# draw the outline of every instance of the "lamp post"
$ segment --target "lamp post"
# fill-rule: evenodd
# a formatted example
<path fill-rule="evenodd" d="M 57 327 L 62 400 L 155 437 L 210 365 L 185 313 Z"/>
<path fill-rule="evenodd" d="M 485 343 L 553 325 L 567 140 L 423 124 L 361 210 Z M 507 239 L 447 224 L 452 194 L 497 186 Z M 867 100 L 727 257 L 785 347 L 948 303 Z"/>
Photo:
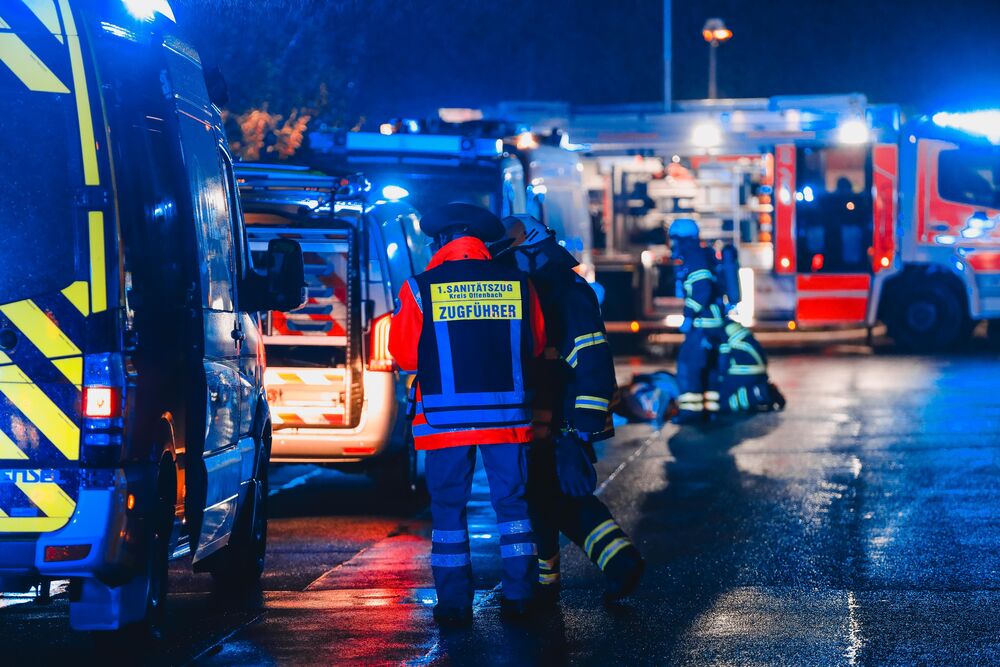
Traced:
<path fill-rule="evenodd" d="M 709 63 L 709 76 L 708 99 L 717 99 L 716 50 L 720 44 L 727 41 L 732 38 L 733 34 L 725 25 L 722 19 L 718 18 L 709 18 L 704 25 L 702 33 L 704 40 L 710 44 Z"/>

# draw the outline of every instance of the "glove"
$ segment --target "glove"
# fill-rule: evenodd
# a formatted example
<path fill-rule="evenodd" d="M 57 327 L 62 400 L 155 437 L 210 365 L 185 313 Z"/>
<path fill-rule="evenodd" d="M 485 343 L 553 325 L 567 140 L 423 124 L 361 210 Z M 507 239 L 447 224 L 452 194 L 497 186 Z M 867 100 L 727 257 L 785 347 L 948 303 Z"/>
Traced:
<path fill-rule="evenodd" d="M 596 471 L 588 454 L 587 445 L 576 432 L 564 432 L 555 438 L 555 452 L 557 475 L 561 491 L 567 496 L 574 497 L 583 497 L 593 494 L 596 489 Z"/>

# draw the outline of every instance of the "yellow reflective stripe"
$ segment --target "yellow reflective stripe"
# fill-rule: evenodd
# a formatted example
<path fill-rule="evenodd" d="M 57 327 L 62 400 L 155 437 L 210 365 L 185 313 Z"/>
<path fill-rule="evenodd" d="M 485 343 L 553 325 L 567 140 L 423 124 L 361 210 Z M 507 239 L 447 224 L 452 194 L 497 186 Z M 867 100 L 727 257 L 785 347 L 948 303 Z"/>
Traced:
<path fill-rule="evenodd" d="M 560 557 L 558 554 L 551 559 L 547 560 L 539 558 L 538 560 L 539 564 L 539 567 L 549 570 L 554 570 L 558 569 L 560 561 Z"/>
<path fill-rule="evenodd" d="M 581 395 L 576 397 L 575 408 L 582 409 L 590 409 L 605 412 L 608 410 L 609 404 L 609 400 L 600 397 Z"/>
<path fill-rule="evenodd" d="M 68 379 L 75 385 L 80 386 L 83 381 L 83 360 L 82 356 L 51 360 L 52 362 L 63 374 Z"/>
<path fill-rule="evenodd" d="M 46 28 L 60 43 L 64 43 L 64 37 L 61 31 L 55 4 L 53 0 L 22 0 L 25 5 L 29 8 Z"/>
<path fill-rule="evenodd" d="M 584 549 L 588 555 L 588 557 L 592 557 L 592 551 L 595 543 L 607 535 L 618 527 L 616 523 L 611 518 L 603 522 L 593 529 L 585 540 Z"/>
<path fill-rule="evenodd" d="M 107 308 L 107 289 L 105 264 L 104 215 L 102 211 L 90 211 L 89 216 L 89 227 L 91 274 L 91 299 L 93 312 L 104 312 Z"/>
<path fill-rule="evenodd" d="M 0 364 L 8 364 L 12 362 L 12 361 L 9 356 L 2 352 L 0 352 Z"/>
<path fill-rule="evenodd" d="M 16 365 L 0 366 L 0 390 L 63 454 L 68 460 L 79 460 L 80 430 L 45 393 L 26 375 Z"/>
<path fill-rule="evenodd" d="M 75 507 L 74 501 L 56 483 L 30 483 L 18 482 L 17 486 L 47 517 L 67 517 L 71 516 Z"/>
<path fill-rule="evenodd" d="M 34 92 L 63 94 L 71 92 L 59 79 L 16 34 L 11 32 L 0 34 L 0 59 L 27 88 Z"/>
<path fill-rule="evenodd" d="M 91 108 L 81 45 L 72 12 L 68 0 L 59 0 L 60 9 L 65 25 L 73 77 L 73 83 L 78 115 L 84 171 L 85 185 L 90 186 L 100 185 L 100 181 Z"/>
<path fill-rule="evenodd" d="M 78 311 L 85 316 L 89 315 L 89 287 L 87 281 L 76 281 L 61 291 L 64 296 Z"/>
<path fill-rule="evenodd" d="M 626 538 L 617 538 L 610 543 L 602 552 L 597 562 L 598 567 L 602 570 L 604 570 L 608 562 L 619 552 L 626 547 L 631 545 L 631 542 Z"/>
<path fill-rule="evenodd" d="M 28 455 L 17 446 L 9 436 L 1 430 L 0 433 L 0 459 L 27 459 Z"/>
<path fill-rule="evenodd" d="M 599 338 L 603 340 L 604 336 L 602 332 L 599 331 L 586 334 L 579 336 L 574 339 L 574 343 L 578 343 L 583 342 L 592 338 L 596 339 Z"/>
<path fill-rule="evenodd" d="M 62 331 L 31 299 L 0 306 L 0 310 L 48 359 L 80 355 L 82 351 Z"/>
<path fill-rule="evenodd" d="M 13 533 L 34 533 L 49 532 L 57 530 L 67 524 L 69 517 L 8 517 L 4 512 L 0 511 L 0 532 Z"/>
<path fill-rule="evenodd" d="M 687 286 L 704 279 L 711 279 L 713 276 L 709 270 L 705 269 L 701 269 L 693 272 L 684 280 L 684 285 Z"/>
<path fill-rule="evenodd" d="M 551 585 L 559 583 L 561 577 L 559 572 L 549 574 L 539 573 L 539 582 L 544 585 Z"/>

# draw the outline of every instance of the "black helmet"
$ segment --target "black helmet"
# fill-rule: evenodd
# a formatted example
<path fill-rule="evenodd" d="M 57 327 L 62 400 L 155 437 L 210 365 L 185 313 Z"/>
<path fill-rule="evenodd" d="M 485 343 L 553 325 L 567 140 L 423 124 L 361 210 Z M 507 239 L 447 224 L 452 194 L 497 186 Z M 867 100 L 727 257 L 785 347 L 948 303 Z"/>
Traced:
<path fill-rule="evenodd" d="M 443 235 L 462 233 L 475 237 L 487 243 L 497 241 L 505 235 L 505 229 L 499 218 L 484 207 L 466 203 L 454 202 L 433 209 L 423 216 L 420 223 L 422 231 L 429 236 L 437 238 Z"/>

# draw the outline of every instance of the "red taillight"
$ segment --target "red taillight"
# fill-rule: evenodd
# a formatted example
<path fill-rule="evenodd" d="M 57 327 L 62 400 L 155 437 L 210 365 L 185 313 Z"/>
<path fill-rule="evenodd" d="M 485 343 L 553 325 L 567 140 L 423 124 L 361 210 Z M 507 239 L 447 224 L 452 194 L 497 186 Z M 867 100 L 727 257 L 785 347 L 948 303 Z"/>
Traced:
<path fill-rule="evenodd" d="M 90 553 L 91 549 L 91 545 L 87 544 L 80 545 L 46 546 L 44 550 L 44 562 L 51 562 L 74 561 L 85 559 Z"/>
<path fill-rule="evenodd" d="M 373 321 L 370 339 L 370 354 L 368 367 L 369 371 L 392 372 L 394 369 L 394 360 L 389 351 L 389 336 L 391 320 L 391 314 L 386 314 Z"/>
<path fill-rule="evenodd" d="M 116 418 L 121 416 L 121 411 L 119 390 L 111 387 L 104 387 L 86 386 L 83 390 L 83 416 L 87 418 Z"/>

